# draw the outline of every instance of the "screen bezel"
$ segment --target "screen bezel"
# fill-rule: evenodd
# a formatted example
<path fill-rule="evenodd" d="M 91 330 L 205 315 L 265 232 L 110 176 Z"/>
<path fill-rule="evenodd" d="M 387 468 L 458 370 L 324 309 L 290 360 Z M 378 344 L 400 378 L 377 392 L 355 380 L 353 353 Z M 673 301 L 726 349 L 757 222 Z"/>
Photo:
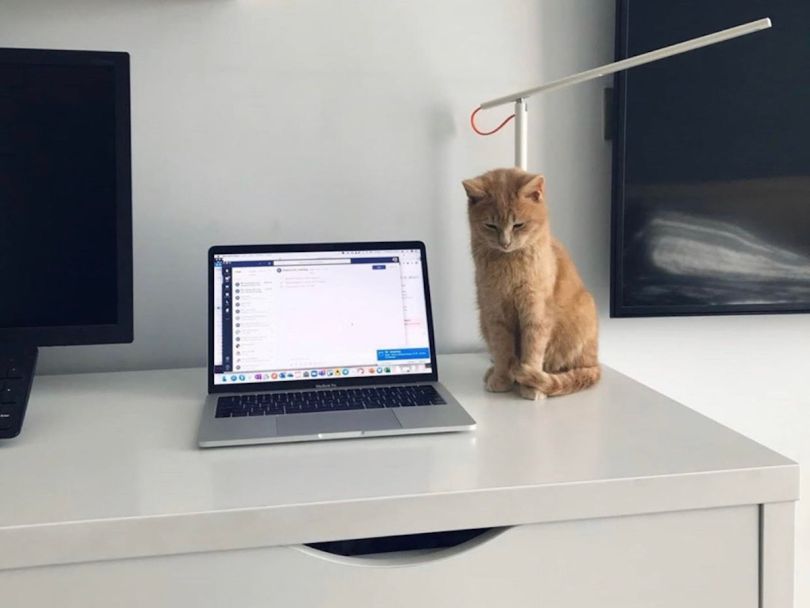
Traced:
<path fill-rule="evenodd" d="M 0 327 L 0 342 L 14 343 L 37 346 L 121 343 L 133 342 L 133 287 L 132 230 L 130 84 L 129 54 L 125 52 L 26 49 L 12 48 L 0 48 L 0 64 L 10 64 L 89 66 L 96 65 L 112 67 L 114 74 L 115 88 L 116 206 L 117 256 L 117 323 L 109 324 L 18 327 Z"/>
<path fill-rule="evenodd" d="M 214 246 L 209 248 L 207 257 L 208 269 L 208 394 L 225 393 L 260 392 L 314 388 L 326 388 L 414 382 L 435 382 L 438 378 L 437 357 L 436 353 L 431 300 L 428 276 L 428 267 L 425 244 L 420 241 L 398 241 L 394 242 L 359 242 L 304 244 Z M 419 249 L 422 262 L 423 287 L 425 296 L 431 365 L 431 372 L 426 374 L 409 374 L 367 377 L 333 378 L 326 380 L 299 380 L 279 382 L 261 382 L 220 385 L 214 384 L 214 261 L 216 255 L 239 254 L 305 252 L 356 250 L 403 250 L 406 249 Z"/>
<path fill-rule="evenodd" d="M 810 303 L 759 304 L 653 305 L 634 306 L 623 304 L 623 271 L 624 217 L 626 162 L 626 150 L 628 74 L 622 70 L 614 76 L 613 102 L 612 197 L 611 211 L 610 318 L 655 317 L 772 314 L 796 314 L 810 312 Z M 630 20 L 632 0 L 617 0 L 615 51 L 617 61 L 628 58 Z"/>

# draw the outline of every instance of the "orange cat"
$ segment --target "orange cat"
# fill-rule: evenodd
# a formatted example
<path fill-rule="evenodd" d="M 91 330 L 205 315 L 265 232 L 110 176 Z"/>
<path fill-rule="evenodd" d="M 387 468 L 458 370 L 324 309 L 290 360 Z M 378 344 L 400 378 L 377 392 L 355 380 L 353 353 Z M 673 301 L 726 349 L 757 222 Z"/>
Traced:
<path fill-rule="evenodd" d="M 493 364 L 484 377 L 486 388 L 491 391 L 509 391 L 517 381 L 521 396 L 530 399 L 567 394 L 589 387 L 598 381 L 601 372 L 598 362 L 598 323 L 594 299 L 586 289 L 567 251 L 551 236 L 544 194 L 544 178 L 518 169 L 499 169 L 463 182 L 469 201 L 468 207 L 481 330 L 492 357 Z"/>

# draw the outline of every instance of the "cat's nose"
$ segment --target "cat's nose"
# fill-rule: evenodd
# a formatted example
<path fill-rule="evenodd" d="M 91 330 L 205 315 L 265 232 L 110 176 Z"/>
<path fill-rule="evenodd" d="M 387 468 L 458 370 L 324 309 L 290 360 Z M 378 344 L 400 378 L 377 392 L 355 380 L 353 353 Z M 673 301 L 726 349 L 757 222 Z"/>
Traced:
<path fill-rule="evenodd" d="M 499 238 L 499 242 L 501 246 L 506 248 L 507 246 L 508 248 L 511 243 L 511 237 L 504 233 L 502 233 Z"/>

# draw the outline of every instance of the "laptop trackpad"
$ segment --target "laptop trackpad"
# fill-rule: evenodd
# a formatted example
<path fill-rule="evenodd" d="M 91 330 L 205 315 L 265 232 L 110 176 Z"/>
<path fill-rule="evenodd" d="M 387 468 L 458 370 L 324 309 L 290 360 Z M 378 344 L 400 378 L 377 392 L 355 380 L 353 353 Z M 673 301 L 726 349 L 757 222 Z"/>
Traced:
<path fill-rule="evenodd" d="M 401 424 L 393 412 L 389 410 L 376 409 L 359 411 L 353 410 L 340 412 L 308 413 L 286 415 L 277 417 L 277 432 L 279 436 L 317 435 L 318 434 L 347 432 L 354 431 L 371 431 L 401 428 Z"/>

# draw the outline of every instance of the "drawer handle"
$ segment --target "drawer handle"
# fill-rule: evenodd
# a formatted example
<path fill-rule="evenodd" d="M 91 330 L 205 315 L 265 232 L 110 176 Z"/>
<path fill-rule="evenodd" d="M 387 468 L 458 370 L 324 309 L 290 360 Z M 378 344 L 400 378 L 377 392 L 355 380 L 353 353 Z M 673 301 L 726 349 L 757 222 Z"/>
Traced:
<path fill-rule="evenodd" d="M 310 545 L 298 545 L 293 548 L 309 556 L 347 565 L 371 567 L 391 567 L 414 566 L 449 558 L 471 551 L 501 535 L 509 527 L 500 527 L 477 530 L 470 530 L 411 535 L 403 537 L 385 537 L 352 541 L 340 541 Z M 445 544 L 439 538 L 442 534 L 451 537 L 450 542 Z M 426 547 L 420 549 L 418 540 L 424 539 Z M 453 542 L 461 538 L 462 542 Z M 405 547 L 400 551 L 396 547 Z"/>

